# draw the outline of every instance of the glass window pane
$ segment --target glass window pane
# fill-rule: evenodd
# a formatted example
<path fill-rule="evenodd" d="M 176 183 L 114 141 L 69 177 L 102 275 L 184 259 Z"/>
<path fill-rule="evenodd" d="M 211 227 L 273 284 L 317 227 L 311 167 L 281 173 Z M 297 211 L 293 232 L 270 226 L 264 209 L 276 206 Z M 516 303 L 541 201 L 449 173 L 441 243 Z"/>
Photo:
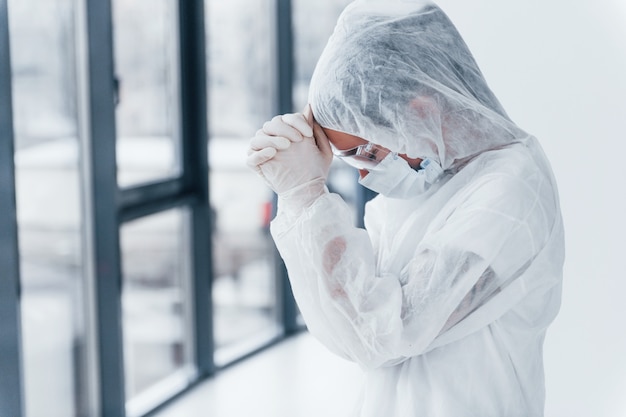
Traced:
<path fill-rule="evenodd" d="M 190 327 L 190 306 L 189 241 L 187 229 L 188 219 L 186 210 L 176 209 L 149 216 L 123 225 L 121 229 L 121 239 L 123 282 L 122 303 L 126 390 L 129 414 L 134 416 L 149 409 L 188 384 L 193 376 L 193 357 Z"/>
<path fill-rule="evenodd" d="M 343 10 L 352 0 L 321 0 L 317 1 L 301 0 L 292 0 L 295 65 L 294 88 L 294 104 L 296 109 L 302 109 L 307 104 L 308 86 L 317 61 L 335 26 L 338 17 Z M 310 24 L 312 17 L 314 17 L 315 24 Z"/>
<path fill-rule="evenodd" d="M 70 0 L 10 0 L 8 4 L 11 36 L 16 160 L 16 175 L 22 291 L 21 295 L 25 408 L 27 417 L 67 417 L 84 415 L 88 395 L 84 360 L 86 349 L 83 264 L 80 171 L 77 109 L 76 59 L 74 46 L 75 26 L 75 2 Z"/>
<path fill-rule="evenodd" d="M 177 31 L 177 2 L 173 0 L 113 0 L 113 14 L 115 67 L 118 85 L 118 101 L 116 114 L 118 182 L 121 187 L 130 186 L 176 176 L 180 173 L 179 150 L 180 141 L 179 122 L 179 107 Z"/>
<path fill-rule="evenodd" d="M 274 97 L 275 57 L 274 50 L 275 0 L 228 0 L 207 0 L 205 6 L 207 31 L 209 96 L 209 130 L 212 137 L 228 137 L 249 138 L 274 111 L 275 104 Z"/>
<path fill-rule="evenodd" d="M 211 137 L 209 142 L 211 203 L 215 213 L 213 306 L 214 310 L 215 362 L 219 366 L 266 342 L 278 333 L 276 282 L 272 258 L 272 244 L 267 230 L 271 207 L 272 192 L 245 165 L 246 148 L 250 138 L 274 110 L 274 42 L 275 0 L 250 1 L 244 0 L 209 0 L 206 6 L 210 113 L 209 117 Z"/>

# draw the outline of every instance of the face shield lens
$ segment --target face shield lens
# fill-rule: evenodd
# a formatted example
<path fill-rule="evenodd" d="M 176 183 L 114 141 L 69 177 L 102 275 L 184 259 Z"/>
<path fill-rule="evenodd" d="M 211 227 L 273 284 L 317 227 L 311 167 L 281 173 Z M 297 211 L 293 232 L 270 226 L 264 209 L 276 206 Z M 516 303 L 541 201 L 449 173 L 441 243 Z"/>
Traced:
<path fill-rule="evenodd" d="M 336 156 L 348 164 L 358 169 L 369 170 L 375 168 L 385 157 L 391 153 L 391 151 L 379 145 L 368 143 L 346 150 L 338 150 L 331 144 L 335 156 Z"/>

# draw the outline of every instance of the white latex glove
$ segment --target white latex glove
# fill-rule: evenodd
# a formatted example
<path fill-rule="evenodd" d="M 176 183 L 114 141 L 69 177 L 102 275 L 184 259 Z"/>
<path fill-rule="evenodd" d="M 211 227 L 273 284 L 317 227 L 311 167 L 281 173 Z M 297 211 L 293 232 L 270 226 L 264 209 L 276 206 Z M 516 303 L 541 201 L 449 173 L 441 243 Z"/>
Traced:
<path fill-rule="evenodd" d="M 313 131 L 304 115 L 299 113 L 295 113 L 276 116 L 271 120 L 265 123 L 262 128 L 257 131 L 255 135 L 251 140 L 249 146 L 247 163 L 249 167 L 257 172 L 263 178 L 259 165 L 274 157 L 277 151 L 286 149 L 290 146 L 291 142 L 301 142 L 305 137 L 313 137 Z"/>
<path fill-rule="evenodd" d="M 297 214 L 321 195 L 327 192 L 325 183 L 333 156 L 328 139 L 319 125 L 314 120 L 310 109 L 307 105 L 304 114 L 295 114 L 276 117 L 266 124 L 251 141 L 248 159 L 248 163 L 266 182 L 279 196 L 279 210 L 287 211 L 291 214 Z"/>

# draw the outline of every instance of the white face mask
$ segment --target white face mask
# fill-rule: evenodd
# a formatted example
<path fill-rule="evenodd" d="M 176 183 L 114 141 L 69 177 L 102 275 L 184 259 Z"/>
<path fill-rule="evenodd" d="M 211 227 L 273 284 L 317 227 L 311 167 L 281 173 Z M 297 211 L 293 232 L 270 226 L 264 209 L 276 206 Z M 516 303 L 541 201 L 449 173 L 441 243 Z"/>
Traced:
<path fill-rule="evenodd" d="M 359 180 L 360 184 L 378 193 L 391 198 L 405 199 L 413 197 L 424 192 L 443 175 L 443 170 L 439 164 L 432 160 L 428 159 L 423 160 L 419 170 L 412 169 L 408 162 L 394 153 L 390 153 L 375 167 L 369 170 L 367 175 Z"/>

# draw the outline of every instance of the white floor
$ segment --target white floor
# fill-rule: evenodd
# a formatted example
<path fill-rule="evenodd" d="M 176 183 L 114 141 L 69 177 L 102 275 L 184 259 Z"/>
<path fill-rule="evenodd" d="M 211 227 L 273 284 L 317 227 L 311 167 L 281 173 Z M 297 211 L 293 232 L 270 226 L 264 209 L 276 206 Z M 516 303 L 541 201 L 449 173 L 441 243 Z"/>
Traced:
<path fill-rule="evenodd" d="M 161 411 L 154 417 L 241 417 L 245 416 L 264 417 L 345 417 L 349 415 L 358 397 L 361 372 L 357 366 L 332 354 L 306 332 L 293 337 L 265 351 L 221 372 L 215 377 L 207 381 Z"/>

